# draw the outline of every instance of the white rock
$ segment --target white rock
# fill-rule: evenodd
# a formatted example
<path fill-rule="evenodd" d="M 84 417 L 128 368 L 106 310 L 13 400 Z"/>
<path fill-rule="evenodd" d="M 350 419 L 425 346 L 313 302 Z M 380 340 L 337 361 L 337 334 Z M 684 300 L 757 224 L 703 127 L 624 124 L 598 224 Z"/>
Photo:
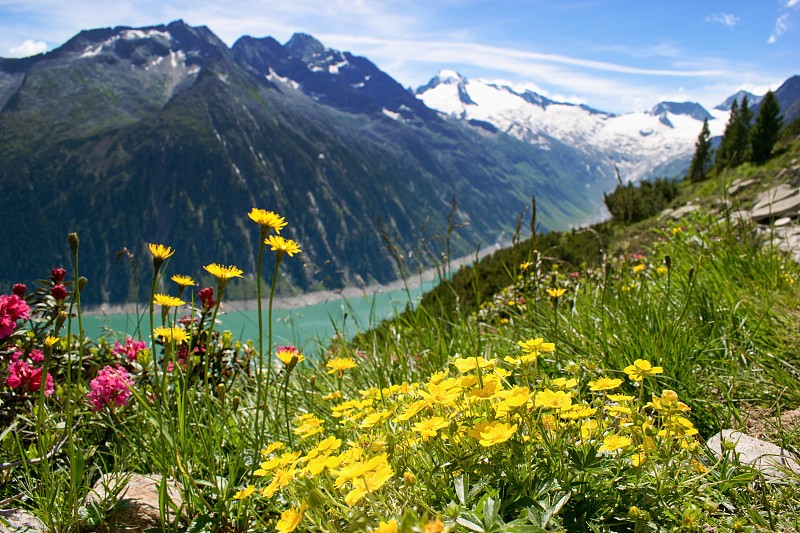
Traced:
<path fill-rule="evenodd" d="M 739 431 L 731 429 L 725 429 L 710 438 L 707 445 L 718 457 L 723 455 L 722 441 L 735 443 L 734 452 L 738 454 L 740 462 L 751 466 L 762 472 L 766 479 L 772 481 L 784 480 L 787 470 L 800 474 L 800 464 L 791 453 L 774 444 L 745 434 Z"/>

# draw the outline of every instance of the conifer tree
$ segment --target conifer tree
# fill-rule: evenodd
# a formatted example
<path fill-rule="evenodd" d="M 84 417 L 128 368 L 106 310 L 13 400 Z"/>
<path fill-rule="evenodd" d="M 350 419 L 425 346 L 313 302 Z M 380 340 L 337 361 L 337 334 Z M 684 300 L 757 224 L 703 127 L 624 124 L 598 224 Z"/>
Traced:
<path fill-rule="evenodd" d="M 760 109 L 750 136 L 751 154 L 751 160 L 757 164 L 763 164 L 770 157 L 772 150 L 782 126 L 782 118 L 780 114 L 780 106 L 778 101 L 773 92 L 769 91 L 762 100 Z"/>
<path fill-rule="evenodd" d="M 705 180 L 710 166 L 712 152 L 710 136 L 710 131 L 708 125 L 708 119 L 706 118 L 696 143 L 696 150 L 691 163 L 688 176 L 691 182 L 696 182 Z"/>
<path fill-rule="evenodd" d="M 733 143 L 734 135 L 734 131 L 739 118 L 739 110 L 738 101 L 734 100 L 731 105 L 729 119 L 724 132 L 719 148 L 716 153 L 715 162 L 715 167 L 718 172 L 729 165 L 732 159 L 734 150 Z"/>

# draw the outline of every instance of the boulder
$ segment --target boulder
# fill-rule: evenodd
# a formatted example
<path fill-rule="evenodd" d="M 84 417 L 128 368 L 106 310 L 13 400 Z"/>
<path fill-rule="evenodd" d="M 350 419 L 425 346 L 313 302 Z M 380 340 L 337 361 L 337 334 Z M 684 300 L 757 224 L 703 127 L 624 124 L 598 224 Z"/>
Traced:
<path fill-rule="evenodd" d="M 28 512 L 20 509 L 15 509 L 7 512 L 3 511 L 0 515 L 0 530 L 3 533 L 37 533 L 45 531 L 45 526 L 40 520 Z"/>
<path fill-rule="evenodd" d="M 119 491 L 114 513 L 109 517 L 109 521 L 114 525 L 114 531 L 126 533 L 141 533 L 148 529 L 161 527 L 161 518 L 159 512 L 159 487 L 163 476 L 155 474 L 146 475 L 134 474 L 106 474 L 97 481 L 87 499 L 87 505 L 105 499 L 109 491 L 115 493 L 115 485 L 129 475 L 126 485 Z M 170 479 L 167 483 L 167 494 L 175 508 L 180 509 L 183 503 L 178 484 Z M 173 520 L 176 516 L 171 506 L 167 504 L 168 520 Z"/>
<path fill-rule="evenodd" d="M 742 179 L 738 179 L 733 182 L 728 188 L 728 194 L 732 196 L 735 195 L 741 191 L 746 189 L 756 184 L 758 180 L 754 179 L 748 179 L 746 180 Z"/>
<path fill-rule="evenodd" d="M 800 474 L 800 464 L 791 453 L 774 444 L 748 435 L 739 431 L 731 429 L 725 429 L 711 437 L 707 443 L 710 450 L 716 455 L 721 457 L 723 453 L 722 440 L 735 444 L 734 451 L 738 456 L 740 463 L 748 465 L 760 471 L 768 481 L 782 481 L 786 476 L 787 470 Z"/>

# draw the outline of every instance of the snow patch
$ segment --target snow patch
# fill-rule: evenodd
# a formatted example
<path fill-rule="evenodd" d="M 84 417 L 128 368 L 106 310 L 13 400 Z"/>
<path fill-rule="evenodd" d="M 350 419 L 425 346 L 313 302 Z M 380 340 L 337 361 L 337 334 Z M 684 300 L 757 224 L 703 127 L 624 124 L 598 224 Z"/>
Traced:
<path fill-rule="evenodd" d="M 394 112 L 385 108 L 382 109 L 383 114 L 394 120 L 399 120 L 402 118 L 401 117 L 400 113 Z"/>
<path fill-rule="evenodd" d="M 298 89 L 301 85 L 299 83 L 286 77 L 282 77 L 275 72 L 271 67 L 269 71 L 265 76 L 266 79 L 273 82 L 278 82 L 290 86 L 294 89 Z"/>
<path fill-rule="evenodd" d="M 332 74 L 338 74 L 340 68 L 345 66 L 349 64 L 349 62 L 345 59 L 337 63 L 328 66 L 328 72 Z"/>

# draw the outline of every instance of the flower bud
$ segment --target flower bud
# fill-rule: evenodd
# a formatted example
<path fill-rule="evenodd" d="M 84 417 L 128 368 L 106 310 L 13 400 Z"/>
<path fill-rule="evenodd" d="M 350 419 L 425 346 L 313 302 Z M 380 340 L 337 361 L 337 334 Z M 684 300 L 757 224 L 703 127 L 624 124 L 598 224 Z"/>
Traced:
<path fill-rule="evenodd" d="M 73 255 L 77 254 L 79 246 L 79 238 L 77 232 L 70 232 L 67 237 Z"/>

